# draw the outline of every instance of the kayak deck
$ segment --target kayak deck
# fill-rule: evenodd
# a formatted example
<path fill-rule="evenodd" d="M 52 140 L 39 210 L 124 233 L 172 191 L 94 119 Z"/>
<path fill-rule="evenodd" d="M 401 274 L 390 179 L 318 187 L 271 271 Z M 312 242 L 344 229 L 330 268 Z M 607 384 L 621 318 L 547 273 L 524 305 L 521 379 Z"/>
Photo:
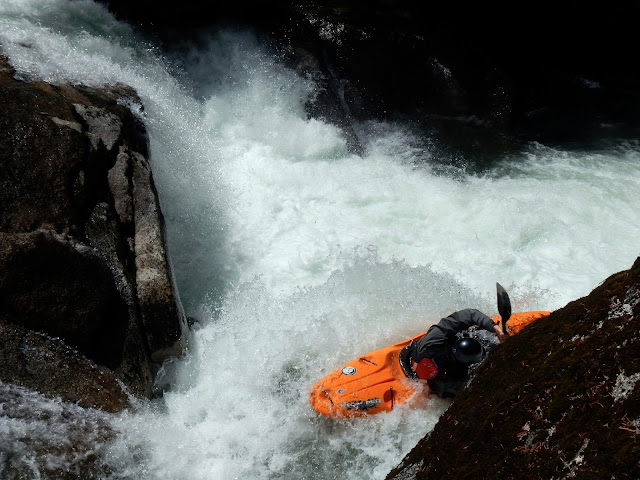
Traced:
<path fill-rule="evenodd" d="M 416 384 L 403 373 L 399 360 L 400 351 L 414 339 L 407 340 L 370 352 L 347 363 L 332 372 L 314 385 L 310 393 L 310 403 L 316 412 L 329 417 L 354 417 L 392 410 L 396 404 L 406 401 L 414 392 Z M 420 338 L 420 334 L 414 338 Z"/>
<path fill-rule="evenodd" d="M 399 359 L 399 354 L 406 345 L 422 336 L 424 333 L 389 346 L 373 351 L 354 359 L 328 374 L 313 386 L 309 395 L 309 400 L 314 410 L 324 416 L 334 418 L 357 417 L 391 411 L 398 404 L 407 402 L 420 386 L 418 382 L 407 377 L 403 371 Z M 517 333 L 530 323 L 550 313 L 546 311 L 534 311 L 530 312 L 513 313 L 506 324 L 510 334 Z M 501 325 L 501 316 L 491 318 Z"/>
<path fill-rule="evenodd" d="M 513 313 L 509 318 L 507 322 L 507 328 L 509 335 L 517 334 L 525 327 L 529 324 L 538 319 L 545 316 L 547 316 L 552 312 L 546 311 L 529 311 L 527 312 L 523 312 Z M 502 318 L 498 315 L 491 318 L 502 328 Z"/>

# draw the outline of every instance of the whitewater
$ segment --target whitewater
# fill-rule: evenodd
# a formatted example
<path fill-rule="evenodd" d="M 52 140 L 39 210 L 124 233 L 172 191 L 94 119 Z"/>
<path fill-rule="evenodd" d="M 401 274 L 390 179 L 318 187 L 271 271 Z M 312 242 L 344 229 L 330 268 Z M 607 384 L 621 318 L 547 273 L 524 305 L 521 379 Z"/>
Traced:
<path fill-rule="evenodd" d="M 284 67 L 251 30 L 210 30 L 163 49 L 89 0 L 3 0 L 0 4 L 0 47 L 21 78 L 99 85 L 121 83 L 135 87 L 143 104 L 129 105 L 144 122 L 150 138 L 152 168 L 166 222 L 168 247 L 181 298 L 188 315 L 195 320 L 186 357 L 165 363 L 157 379 L 167 389 L 163 397 L 116 416 L 80 409 L 19 390 L 1 399 L 6 412 L 11 401 L 32 412 L 42 412 L 38 421 L 0 415 L 0 457 L 28 466 L 37 478 L 38 462 L 74 462 L 53 453 L 32 457 L 25 439 L 43 436 L 65 444 L 71 437 L 90 444 L 108 468 L 104 478 L 173 479 L 382 479 L 434 425 L 449 403 L 435 398 L 417 399 L 413 408 L 398 406 L 393 412 L 355 421 L 332 421 L 318 416 L 308 405 L 308 390 L 320 377 L 357 355 L 415 335 L 455 309 L 473 307 L 496 315 L 495 282 L 508 289 L 515 310 L 554 310 L 588 293 L 611 274 L 629 268 L 640 252 L 640 143 L 621 140 L 601 149 L 564 150 L 532 143 L 516 155 L 495 159 L 489 168 L 441 167 L 451 163 L 407 126 L 380 121 L 354 126 L 366 153 L 351 154 L 341 130 L 330 124 L 306 117 L 305 102 L 316 94 L 313 82 Z M 93 434 L 107 425 L 117 433 L 107 443 Z"/>

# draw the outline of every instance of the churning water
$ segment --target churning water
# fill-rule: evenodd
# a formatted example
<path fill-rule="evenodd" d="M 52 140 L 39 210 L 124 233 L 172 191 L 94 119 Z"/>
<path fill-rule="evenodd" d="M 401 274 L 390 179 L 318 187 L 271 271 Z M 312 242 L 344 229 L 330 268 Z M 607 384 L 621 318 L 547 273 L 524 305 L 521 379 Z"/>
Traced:
<path fill-rule="evenodd" d="M 620 142 L 602 151 L 562 151 L 534 143 L 516 156 L 498 160 L 484 173 L 442 173 L 438 154 L 400 125 L 377 123 L 357 126 L 366 154 L 351 154 L 338 128 L 306 117 L 303 104 L 315 93 L 314 84 L 282 66 L 249 31 L 203 32 L 197 43 L 186 40 L 164 53 L 126 24 L 117 22 L 104 8 L 87 0 L 3 0 L 0 4 L 0 45 L 21 77 L 91 84 L 125 83 L 137 89 L 145 109 L 132 105 L 143 119 L 150 135 L 152 166 L 166 220 L 169 247 L 182 299 L 189 314 L 198 320 L 186 358 L 166 365 L 160 376 L 171 384 L 163 398 L 132 412 L 110 416 L 73 409 L 22 391 L 6 390 L 0 412 L 0 456 L 36 476 L 45 462 L 73 463 L 75 459 L 27 448 L 24 439 L 39 435 L 19 409 L 28 408 L 46 418 L 52 438 L 67 443 L 70 432 L 100 455 L 114 478 L 165 479 L 344 479 L 383 478 L 434 424 L 448 403 L 431 398 L 374 418 L 336 422 L 317 417 L 306 400 L 310 386 L 330 370 L 360 354 L 419 333 L 443 315 L 459 308 L 475 307 L 495 315 L 495 281 L 509 289 L 515 310 L 556 309 L 592 290 L 610 274 L 630 267 L 640 251 L 640 145 Z M 96 435 L 107 423 L 118 435 Z"/>

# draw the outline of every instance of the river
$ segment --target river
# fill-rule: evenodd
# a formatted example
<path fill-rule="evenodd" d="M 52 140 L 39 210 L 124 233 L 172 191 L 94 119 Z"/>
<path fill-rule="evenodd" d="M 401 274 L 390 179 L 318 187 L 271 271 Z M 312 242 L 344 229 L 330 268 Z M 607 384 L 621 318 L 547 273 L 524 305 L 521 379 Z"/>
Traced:
<path fill-rule="evenodd" d="M 352 155 L 339 128 L 307 117 L 303 105 L 316 86 L 283 66 L 251 30 L 213 30 L 195 42 L 188 39 L 164 51 L 131 26 L 115 20 L 104 7 L 87 0 L 3 0 L 0 4 L 0 46 L 21 77 L 98 85 L 119 82 L 135 87 L 145 108 L 132 104 L 149 131 L 153 171 L 167 225 L 168 246 L 186 312 L 197 320 L 185 359 L 165 364 L 159 378 L 167 387 L 164 397 L 113 417 L 46 400 L 30 392 L 12 390 L 1 397 L 5 409 L 27 409 L 43 422 L 0 415 L 0 456 L 38 472 L 37 462 L 67 462 L 72 470 L 73 459 L 49 453 L 34 458 L 25 444 L 43 434 L 65 444 L 71 437 L 93 446 L 115 479 L 382 479 L 435 424 L 448 402 L 432 398 L 372 418 L 336 422 L 321 418 L 309 408 L 309 387 L 330 370 L 362 353 L 414 335 L 456 308 L 476 307 L 494 316 L 496 281 L 508 289 L 515 310 L 554 310 L 588 293 L 610 274 L 629 268 L 640 252 L 640 143 L 618 140 L 598 148 L 559 149 L 533 142 L 508 158 L 497 158 L 481 171 L 452 166 L 406 125 L 378 121 L 356 126 L 365 154 Z M 106 424 L 118 434 L 106 442 L 94 433 Z"/>

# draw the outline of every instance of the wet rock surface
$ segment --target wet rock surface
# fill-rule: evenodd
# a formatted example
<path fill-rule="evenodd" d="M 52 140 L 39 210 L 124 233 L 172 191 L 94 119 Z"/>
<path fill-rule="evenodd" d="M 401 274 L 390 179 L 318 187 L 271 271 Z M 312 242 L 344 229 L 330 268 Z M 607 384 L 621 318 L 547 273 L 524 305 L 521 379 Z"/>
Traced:
<path fill-rule="evenodd" d="M 131 109 L 143 109 L 133 89 L 123 86 L 93 88 L 18 79 L 5 58 L 0 56 L 0 163 L 0 326 L 6 334 L 0 346 L 0 381 L 27 387 L 64 400 L 113 412 L 130 404 L 125 391 L 143 399 L 152 395 L 154 367 L 170 357 L 181 355 L 185 347 L 186 322 L 173 281 L 164 242 L 164 226 L 148 158 L 148 142 L 143 124 Z"/>
<path fill-rule="evenodd" d="M 71 237 L 48 230 L 39 230 L 27 233 L 0 233 L 0 290 L 2 294 L 0 309 L 5 320 L 38 332 L 46 332 L 52 336 L 62 338 L 96 362 L 115 369 L 122 361 L 122 348 L 126 334 L 128 312 L 126 302 L 120 297 L 108 265 L 97 251 Z"/>
<path fill-rule="evenodd" d="M 22 386 L 34 391 L 44 393 L 52 397 L 84 407 L 100 409 L 109 412 L 118 412 L 129 405 L 129 398 L 125 388 L 118 380 L 112 371 L 91 361 L 61 340 L 36 331 L 5 322 L 0 322 L 0 333 L 4 343 L 0 351 L 0 358 L 3 364 L 11 367 L 3 369 L 3 382 Z"/>
<path fill-rule="evenodd" d="M 438 156 L 456 164 L 456 157 L 473 158 L 479 169 L 494 156 L 515 151 L 525 142 L 540 141 L 548 145 L 595 144 L 612 137 L 637 138 L 640 128 L 640 82 L 633 60 L 640 52 L 634 33 L 640 7 L 634 2 L 591 5 L 539 1 L 532 9 L 500 5 L 394 1 L 268 2 L 203 3 L 192 0 L 160 8 L 150 0 L 134 2 L 103 0 L 117 15 L 145 27 L 171 44 L 192 34 L 194 28 L 210 29 L 214 25 L 249 25 L 265 35 L 264 44 L 271 43 L 285 63 L 316 83 L 316 94 L 306 105 L 309 116 L 339 125 L 353 153 L 362 154 L 366 147 L 366 122 L 385 120 L 413 126 L 419 135 L 431 137 Z"/>
<path fill-rule="evenodd" d="M 640 304 L 640 258 L 629 270 L 612 275 L 590 294 L 535 322 L 494 350 L 478 371 L 470 386 L 457 397 L 430 434 L 421 441 L 386 478 L 388 479 L 481 478 L 542 478 L 606 478 L 629 479 L 640 478 Z"/>
<path fill-rule="evenodd" d="M 517 150 L 523 142 L 535 141 L 564 145 L 577 141 L 589 143 L 611 136 L 637 136 L 640 120 L 637 114 L 639 82 L 628 59 L 638 54 L 628 22 L 639 14 L 638 5 L 596 7 L 540 3 L 525 13 L 501 6 L 381 1 L 377 2 L 308 2 L 290 7 L 288 19 L 275 26 L 266 26 L 285 47 L 285 56 L 299 69 L 320 79 L 318 102 L 311 102 L 310 113 L 343 125 L 349 122 L 353 125 L 373 119 L 403 122 L 418 128 L 419 134 L 431 137 L 440 156 L 473 158 L 479 165 L 493 156 Z M 333 95 L 343 115 L 336 115 L 331 103 L 322 99 Z M 310 68 L 309 55 L 316 59 L 318 66 Z"/>

